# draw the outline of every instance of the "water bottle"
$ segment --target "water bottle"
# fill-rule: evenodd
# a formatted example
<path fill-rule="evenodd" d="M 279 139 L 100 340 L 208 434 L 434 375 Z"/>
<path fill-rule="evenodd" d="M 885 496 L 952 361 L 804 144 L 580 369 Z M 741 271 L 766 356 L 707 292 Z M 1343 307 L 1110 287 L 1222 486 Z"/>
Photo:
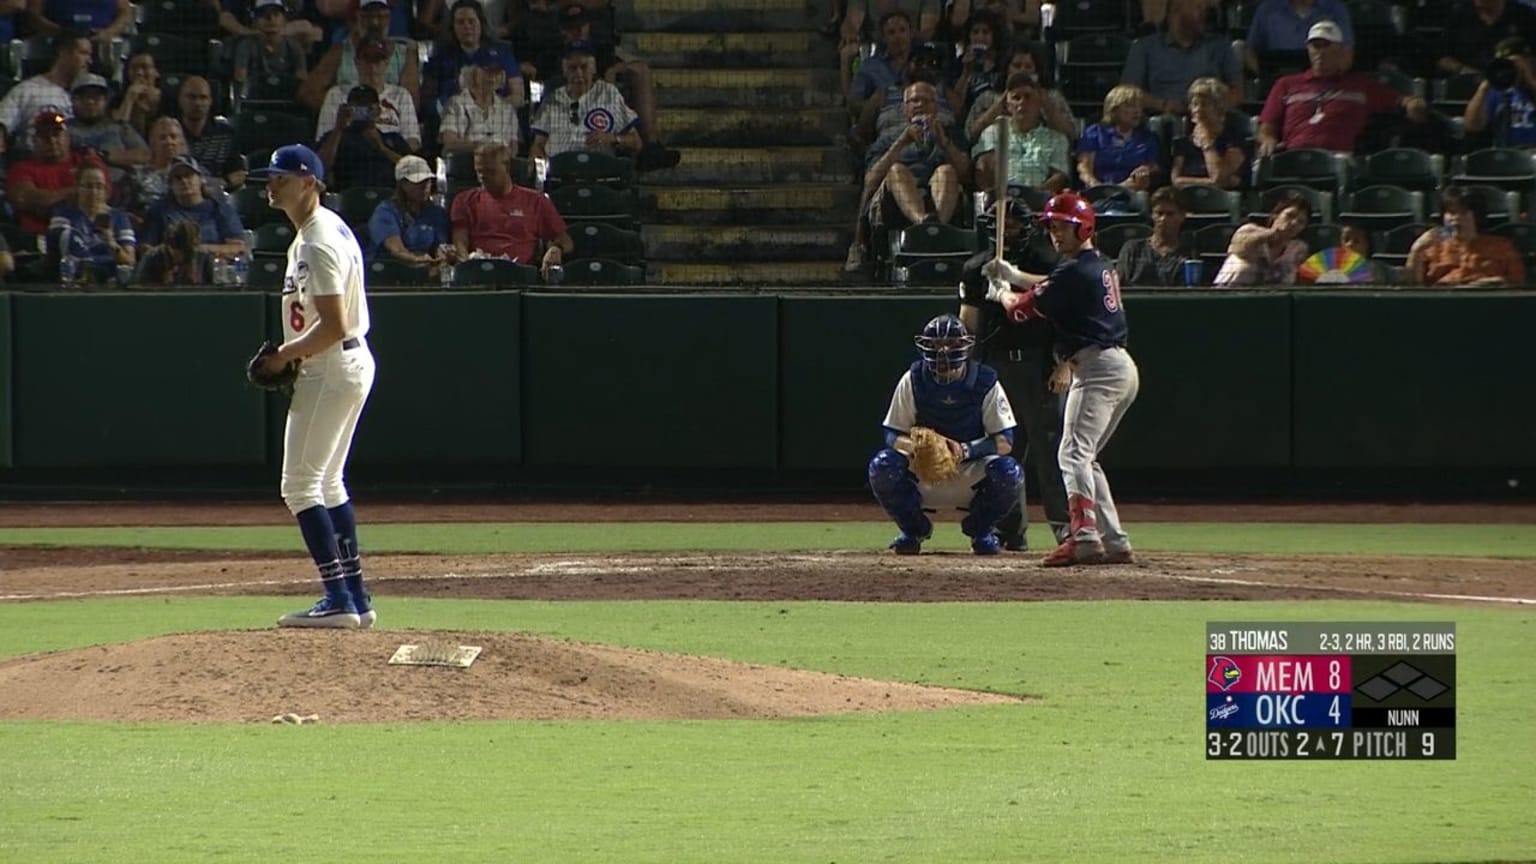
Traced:
<path fill-rule="evenodd" d="M 449 263 L 445 260 L 440 266 L 440 287 L 446 290 L 454 288 L 455 284 L 455 265 Z"/>
<path fill-rule="evenodd" d="M 256 234 L 253 230 L 247 229 L 242 232 L 242 239 L 245 245 L 247 256 L 254 256 L 256 241 Z"/>
<path fill-rule="evenodd" d="M 236 254 L 233 260 L 233 282 L 235 287 L 243 289 L 248 286 L 250 256 L 243 251 Z"/>
<path fill-rule="evenodd" d="M 563 266 L 556 264 L 549 267 L 546 276 L 546 283 L 552 285 L 562 284 L 563 280 Z"/>
<path fill-rule="evenodd" d="M 214 285 L 221 287 L 225 287 L 230 285 L 232 280 L 230 264 L 227 258 L 222 255 L 217 255 L 214 260 Z"/>
<path fill-rule="evenodd" d="M 60 270 L 61 284 L 67 288 L 78 288 L 81 284 L 80 261 L 71 251 L 66 251 L 60 262 Z"/>

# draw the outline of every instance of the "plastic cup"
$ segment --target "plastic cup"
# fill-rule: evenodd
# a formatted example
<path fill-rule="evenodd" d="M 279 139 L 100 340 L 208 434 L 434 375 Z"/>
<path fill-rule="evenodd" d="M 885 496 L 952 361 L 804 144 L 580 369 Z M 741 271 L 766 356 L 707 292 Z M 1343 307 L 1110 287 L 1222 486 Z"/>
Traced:
<path fill-rule="evenodd" d="M 1184 286 L 1195 287 L 1204 285 L 1204 262 L 1199 259 L 1186 259 L 1183 264 Z"/>

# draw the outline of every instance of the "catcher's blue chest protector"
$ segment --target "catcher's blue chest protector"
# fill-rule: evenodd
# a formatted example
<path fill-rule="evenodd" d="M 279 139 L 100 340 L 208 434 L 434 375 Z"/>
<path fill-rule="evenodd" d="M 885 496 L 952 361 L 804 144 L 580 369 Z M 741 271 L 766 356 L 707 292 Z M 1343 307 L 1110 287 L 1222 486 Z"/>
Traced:
<path fill-rule="evenodd" d="M 931 427 L 952 440 L 961 441 L 973 441 L 986 435 L 983 407 L 985 399 L 997 381 L 996 371 L 986 365 L 974 362 L 968 364 L 965 375 L 953 382 L 941 384 L 933 380 L 920 359 L 910 367 L 916 413 L 916 425 Z"/>

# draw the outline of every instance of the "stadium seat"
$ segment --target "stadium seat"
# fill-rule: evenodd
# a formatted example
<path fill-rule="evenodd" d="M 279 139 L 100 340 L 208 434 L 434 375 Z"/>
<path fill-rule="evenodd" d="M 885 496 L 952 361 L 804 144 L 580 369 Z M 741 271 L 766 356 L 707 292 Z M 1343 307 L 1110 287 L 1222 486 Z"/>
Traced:
<path fill-rule="evenodd" d="M 1451 182 L 1462 184 L 1491 186 L 1520 193 L 1524 201 L 1529 204 L 1536 193 L 1536 157 L 1522 150 L 1503 148 L 1489 148 L 1470 153 L 1453 161 Z"/>
<path fill-rule="evenodd" d="M 633 159 L 615 156 L 600 152 L 576 151 L 567 151 L 557 155 L 550 160 L 548 171 L 547 188 L 551 189 L 570 184 L 601 184 L 617 189 L 626 189 L 635 185 L 635 164 Z"/>
<path fill-rule="evenodd" d="M 1073 67 L 1094 66 L 1111 67 L 1118 71 L 1122 68 L 1131 46 L 1131 40 L 1121 32 L 1092 32 L 1073 36 L 1061 47 L 1065 55 L 1060 57 L 1063 67 Z M 1058 9 L 1065 7 L 1071 4 L 1061 4 Z"/>
<path fill-rule="evenodd" d="M 1125 223 L 1115 225 L 1096 231 L 1094 239 L 1095 246 L 1105 255 L 1112 258 L 1118 258 L 1125 243 L 1130 240 L 1150 237 L 1152 233 L 1152 226 L 1142 223 Z"/>
<path fill-rule="evenodd" d="M 1235 224 L 1241 221 L 1241 196 L 1235 191 L 1221 189 L 1209 184 L 1192 184 L 1179 187 L 1180 194 L 1188 208 L 1185 225 L 1191 230 L 1215 224 Z"/>
<path fill-rule="evenodd" d="M 1336 198 L 1348 188 L 1350 175 L 1350 161 L 1347 155 L 1319 149 L 1300 148 L 1280 151 L 1268 159 L 1260 160 L 1257 184 L 1261 189 L 1287 185 L 1298 185 L 1331 192 Z"/>
<path fill-rule="evenodd" d="M 1101 114 L 1105 94 L 1119 83 L 1120 68 L 1104 66 L 1071 66 L 1062 68 L 1060 88 L 1075 116 L 1097 119 Z"/>
<path fill-rule="evenodd" d="M 341 191 L 338 195 L 336 210 L 349 226 L 366 226 L 379 203 L 389 199 L 394 193 L 393 189 L 385 187 L 353 187 Z"/>
<path fill-rule="evenodd" d="M 1329 223 L 1334 221 L 1334 197 L 1332 193 L 1301 185 L 1285 185 L 1265 189 L 1254 194 L 1248 219 L 1257 221 L 1267 219 L 1280 198 L 1288 194 L 1294 194 L 1305 198 L 1311 206 L 1311 222 Z"/>
<path fill-rule="evenodd" d="M 1359 182 L 1365 185 L 1389 184 L 1408 189 L 1430 192 L 1437 190 L 1444 183 L 1445 171 L 1445 156 L 1414 148 L 1394 148 L 1371 154 L 1364 158 Z"/>
<path fill-rule="evenodd" d="M 1075 34 L 1103 32 L 1118 36 L 1130 30 L 1124 0 L 1074 0 L 1056 4 L 1057 15 L 1052 25 L 1058 40 L 1072 38 Z"/>
<path fill-rule="evenodd" d="M 369 290 L 382 286 L 418 286 L 440 284 L 432 278 L 430 267 L 407 264 L 397 260 L 382 258 L 369 263 L 367 277 Z"/>
<path fill-rule="evenodd" d="M 572 257 L 579 259 L 591 258 L 612 260 L 625 264 L 638 264 L 644 260 L 646 250 L 639 232 L 625 230 L 603 222 L 584 222 L 570 226 L 570 235 L 575 245 Z"/>
<path fill-rule="evenodd" d="M 1317 222 L 1313 222 L 1308 224 L 1299 237 L 1305 242 L 1310 253 L 1314 253 L 1321 250 L 1340 246 L 1341 226 Z"/>
<path fill-rule="evenodd" d="M 1470 73 L 1446 78 L 1434 79 L 1431 90 L 1431 100 L 1433 109 L 1460 117 L 1464 112 L 1466 106 L 1482 82 L 1482 75 Z"/>
<path fill-rule="evenodd" d="M 923 223 L 891 232 L 891 260 L 894 266 L 908 266 L 918 261 L 933 258 L 951 259 L 962 263 L 973 254 L 976 248 L 976 235 L 974 231 L 942 223 Z"/>
<path fill-rule="evenodd" d="M 1520 196 L 1518 192 L 1487 185 L 1469 185 L 1463 187 L 1468 194 L 1476 197 L 1482 202 L 1485 213 L 1484 229 L 1491 230 L 1508 222 L 1520 220 Z"/>
<path fill-rule="evenodd" d="M 207 75 L 217 69 L 217 62 L 221 48 L 220 43 L 204 38 L 181 37 L 164 33 L 150 32 L 134 37 L 131 42 L 131 49 L 134 53 L 147 52 L 154 55 L 157 66 L 162 74 Z"/>
<path fill-rule="evenodd" d="M 23 80 L 46 72 L 51 65 L 54 54 L 54 37 L 49 34 L 32 36 L 21 42 L 15 58 L 18 66 L 18 78 Z"/>
<path fill-rule="evenodd" d="M 909 264 L 891 267 L 891 283 L 899 285 L 934 287 L 954 287 L 959 281 L 965 258 L 930 257 L 913 261 Z"/>
<path fill-rule="evenodd" d="M 308 119 L 289 114 L 260 110 L 242 110 L 235 120 L 237 149 L 248 156 L 260 152 L 269 152 L 288 143 L 310 143 L 314 126 Z M 250 158 L 250 165 L 264 164 L 265 160 L 260 163 L 254 158 Z"/>
<path fill-rule="evenodd" d="M 1233 235 L 1240 226 L 1233 224 L 1217 224 L 1202 227 L 1194 231 L 1193 236 L 1194 249 L 1204 264 L 1204 284 L 1210 284 L 1225 262 Z"/>
<path fill-rule="evenodd" d="M 1536 224 L 1524 222 L 1508 222 L 1492 229 L 1490 233 L 1510 239 L 1521 252 L 1528 274 L 1536 268 Z"/>
<path fill-rule="evenodd" d="M 287 219 L 281 211 L 271 207 L 264 186 L 248 184 L 232 193 L 234 205 L 244 227 L 252 230 L 269 223 L 280 222 Z"/>
<path fill-rule="evenodd" d="M 1407 190 L 1401 187 L 1389 185 L 1375 185 L 1360 190 L 1349 196 L 1345 209 L 1339 216 L 1341 221 L 1354 222 L 1374 231 L 1384 231 L 1407 224 L 1416 224 L 1425 221 L 1426 211 L 1423 192 Z"/>
<path fill-rule="evenodd" d="M 283 287 L 286 270 L 286 261 L 284 257 L 262 257 L 260 253 L 253 257 L 248 274 L 248 288 L 270 289 Z"/>
<path fill-rule="evenodd" d="M 253 110 L 267 110 L 288 113 L 297 113 L 304 110 L 295 99 L 299 85 L 296 79 L 273 75 L 271 76 L 253 76 L 246 79 L 242 96 L 241 107 Z"/>
<path fill-rule="evenodd" d="M 285 221 L 265 223 L 255 230 L 256 239 L 254 253 L 255 257 L 268 256 L 276 256 L 286 258 L 287 250 L 293 239 L 295 232 L 291 225 Z"/>
<path fill-rule="evenodd" d="M 560 214 L 567 222 L 580 221 L 600 221 L 626 228 L 632 227 L 636 222 L 636 202 L 630 193 L 616 191 L 603 186 L 581 185 L 567 185 L 553 191 L 550 196 Z"/>
<path fill-rule="evenodd" d="M 504 287 L 514 287 L 544 284 L 539 268 L 502 259 L 477 259 L 458 263 L 454 269 L 454 279 L 456 287 L 475 286 Z"/>
<path fill-rule="evenodd" d="M 586 286 L 619 285 L 642 285 L 645 281 L 645 272 L 642 267 L 604 258 L 579 258 L 563 263 L 563 284 Z"/>
<path fill-rule="evenodd" d="M 156 33 L 184 37 L 212 38 L 218 35 L 218 11 L 214 6 L 201 0 L 144 0 L 139 4 L 144 19 L 139 23 L 138 31 L 142 33 Z"/>
<path fill-rule="evenodd" d="M 1423 98 L 1428 98 L 1427 83 L 1424 79 L 1413 77 L 1398 69 L 1392 68 L 1376 69 L 1374 76 L 1379 81 L 1403 96 L 1417 96 Z"/>
<path fill-rule="evenodd" d="M 1101 227 L 1108 227 L 1119 224 L 1147 222 L 1147 197 L 1145 193 L 1114 184 L 1103 184 L 1084 190 L 1082 194 L 1091 204 L 1095 210 L 1097 224 Z"/>
<path fill-rule="evenodd" d="M 1399 267 L 1405 264 L 1412 245 L 1424 232 L 1433 226 L 1427 224 L 1402 225 L 1389 231 L 1383 232 L 1372 238 L 1373 259 L 1386 264 Z"/>

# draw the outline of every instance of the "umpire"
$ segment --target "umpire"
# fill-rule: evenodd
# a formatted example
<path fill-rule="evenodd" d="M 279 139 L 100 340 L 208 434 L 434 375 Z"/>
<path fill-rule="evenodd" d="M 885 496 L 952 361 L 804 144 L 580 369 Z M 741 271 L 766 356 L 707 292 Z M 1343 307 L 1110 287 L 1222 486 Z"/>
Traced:
<path fill-rule="evenodd" d="M 1052 353 L 1053 324 L 1043 319 L 1016 325 L 1008 321 L 1000 303 L 987 299 L 988 283 L 980 268 L 995 256 L 990 248 L 971 257 L 962 269 L 959 317 L 976 336 L 978 359 L 995 369 L 1021 426 L 1015 433 L 1014 453 L 1028 479 L 1032 470 L 1056 544 L 1065 538 L 1069 521 L 1067 498 L 1056 456 L 1062 436 L 1062 413 L 1059 398 L 1049 390 L 1048 383 L 1054 364 Z M 1049 273 L 1059 260 L 1045 233 L 1035 230 L 1032 215 L 1020 199 L 1011 197 L 1005 233 L 1005 257 L 1028 272 Z M 1020 485 L 1018 504 L 1000 521 L 997 530 L 1006 550 L 1027 551 L 1026 482 Z M 978 229 L 992 236 L 995 218 L 990 211 L 978 219 Z"/>

